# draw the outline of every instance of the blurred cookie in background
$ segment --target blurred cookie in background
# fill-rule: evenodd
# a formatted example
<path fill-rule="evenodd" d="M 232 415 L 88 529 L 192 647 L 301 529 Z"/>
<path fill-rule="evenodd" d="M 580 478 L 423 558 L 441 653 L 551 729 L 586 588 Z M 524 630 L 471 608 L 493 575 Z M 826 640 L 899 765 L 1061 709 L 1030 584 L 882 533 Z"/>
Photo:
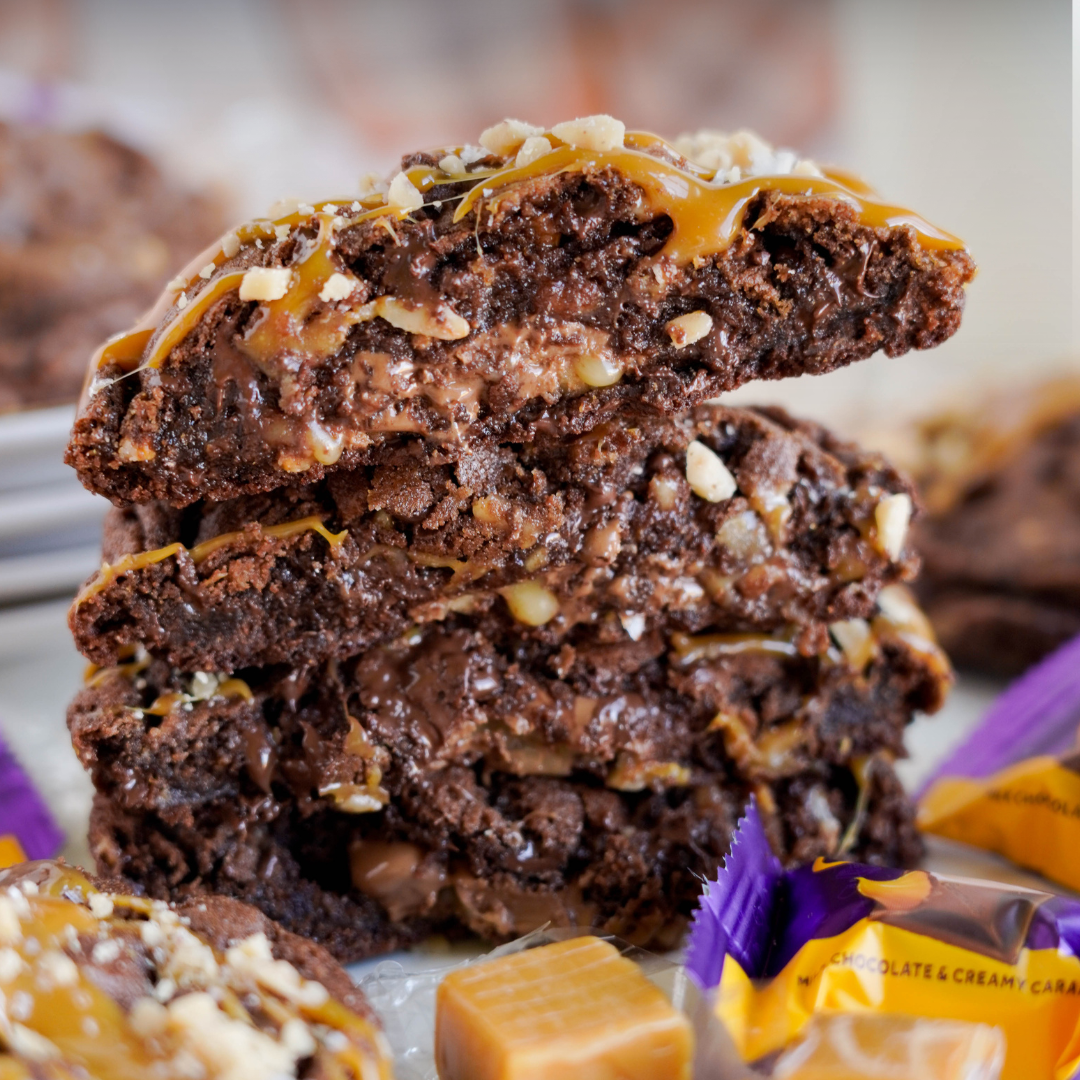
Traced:
<path fill-rule="evenodd" d="M 958 666 L 1000 676 L 1015 675 L 1080 631 L 1080 372 L 1056 378 L 1029 391 L 1004 393 L 973 409 L 939 415 L 921 424 L 914 470 L 929 513 L 916 525 L 916 543 L 925 560 L 918 590 L 941 643 Z"/>
<path fill-rule="evenodd" d="M 0 123 L 0 411 L 73 402 L 79 395 L 90 353 L 106 336 L 126 328 L 148 307 L 169 277 L 226 226 L 224 201 L 214 195 L 185 191 L 139 151 L 100 131 L 70 133 L 39 127 Z"/>

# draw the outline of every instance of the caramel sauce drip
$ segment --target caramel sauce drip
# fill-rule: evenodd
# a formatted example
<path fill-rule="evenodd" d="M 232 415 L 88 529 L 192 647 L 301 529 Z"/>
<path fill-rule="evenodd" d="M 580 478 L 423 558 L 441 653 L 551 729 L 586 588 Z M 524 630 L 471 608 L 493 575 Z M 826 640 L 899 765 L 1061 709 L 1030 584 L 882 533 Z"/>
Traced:
<path fill-rule="evenodd" d="M 49 1040 L 38 1047 L 46 1056 L 22 1072 L 17 1041 L 3 1037 L 7 1050 L 0 1050 L 0 1077 L 81 1075 L 107 1080 L 173 1080 L 192 1075 L 175 1056 L 178 1050 L 191 1051 L 192 1030 L 180 1028 L 152 1036 L 140 1033 L 129 1006 L 120 1004 L 106 989 L 127 976 L 110 974 L 107 962 L 94 956 L 104 941 L 118 944 L 116 956 L 139 972 L 131 977 L 151 988 L 141 964 L 154 968 L 171 960 L 168 947 L 163 958 L 141 946 L 141 927 L 166 913 L 165 905 L 140 897 L 103 893 L 81 872 L 56 862 L 25 863 L 0 873 L 0 897 L 6 918 L 4 948 L 13 950 L 20 962 L 17 972 L 5 981 L 0 1013 L 9 1030 L 11 1021 L 3 1004 L 21 997 L 32 1004 L 20 1022 L 28 1045 L 35 1037 Z M 354 1013 L 329 995 L 311 995 L 307 1001 L 281 995 L 249 976 L 241 976 L 244 984 L 230 985 L 235 973 L 224 953 L 211 949 L 218 968 L 214 976 L 201 976 L 191 990 L 212 992 L 222 1015 L 257 1028 L 276 1041 L 286 1023 L 300 1022 L 316 1037 L 311 1072 L 335 1079 L 390 1080 L 391 1071 L 382 1035 L 368 1019 Z M 336 1042 L 325 1038 L 325 1028 L 345 1036 Z M 109 899 L 95 914 L 99 896 Z M 250 1009 L 262 1016 L 256 1026 Z"/>
<path fill-rule="evenodd" d="M 73 603 L 75 608 L 102 591 L 122 575 L 143 569 L 186 551 L 196 566 L 207 559 L 211 554 L 245 536 L 245 531 L 241 530 L 219 535 L 187 549 L 178 542 L 158 549 L 126 555 L 113 564 L 103 563 L 97 575 L 81 589 Z M 311 515 L 301 519 L 272 526 L 260 526 L 262 536 L 274 539 L 283 539 L 308 531 L 314 531 L 325 539 L 335 552 L 348 535 L 347 530 L 331 534 L 319 515 Z"/>
<path fill-rule="evenodd" d="M 747 633 L 728 633 L 692 636 L 682 633 L 675 633 L 671 635 L 672 647 L 679 662 L 688 665 L 703 659 L 707 660 L 747 653 L 793 658 L 799 655 L 797 647 L 788 636 Z"/>
<path fill-rule="evenodd" d="M 658 137 L 642 133 L 628 133 L 624 149 L 609 151 L 585 150 L 563 145 L 528 165 L 503 169 L 485 178 L 470 191 L 455 212 L 455 221 L 461 220 L 480 200 L 491 199 L 519 182 L 564 172 L 596 172 L 611 168 L 642 188 L 650 212 L 672 218 L 673 232 L 659 255 L 683 264 L 724 251 L 742 228 L 747 207 L 761 192 L 774 191 L 788 195 L 838 198 L 852 206 L 862 224 L 874 228 L 913 227 L 922 246 L 933 249 L 959 250 L 964 242 L 934 226 L 910 210 L 878 201 L 864 183 L 853 184 L 851 176 L 837 171 L 826 177 L 792 175 L 752 177 L 732 184 L 715 184 L 708 173 L 689 164 L 681 168 L 648 153 L 647 149 L 665 145 Z M 548 141 L 559 142 L 549 133 Z"/>
<path fill-rule="evenodd" d="M 912 227 L 922 247 L 938 250 L 962 250 L 963 242 L 908 209 L 879 201 L 869 187 L 846 172 L 832 170 L 823 177 L 795 175 L 760 176 L 733 183 L 716 183 L 711 173 L 680 157 L 655 135 L 630 132 L 622 149 L 599 151 L 571 147 L 547 133 L 554 150 L 531 163 L 452 176 L 435 167 L 415 166 L 406 174 L 422 195 L 436 186 L 470 184 L 453 217 L 456 223 L 475 210 L 480 224 L 483 202 L 493 207 L 501 196 L 523 182 L 570 172 L 594 173 L 609 169 L 621 174 L 642 189 L 643 212 L 670 217 L 674 229 L 658 256 L 682 265 L 724 252 L 744 226 L 745 211 L 758 194 L 773 191 L 791 196 L 834 198 L 850 205 L 863 225 L 874 228 Z M 318 296 L 332 274 L 345 272 L 335 257 L 335 232 L 367 220 L 385 216 L 387 231 L 394 236 L 392 220 L 408 217 L 409 210 L 387 204 L 379 194 L 359 200 L 359 208 L 345 215 L 336 212 L 354 200 L 336 200 L 332 212 L 307 207 L 276 219 L 251 221 L 229 234 L 240 247 L 276 239 L 286 226 L 289 232 L 316 221 L 319 231 L 314 241 L 301 240 L 301 257 L 289 267 L 293 280 L 285 297 L 263 303 L 263 313 L 240 346 L 257 362 L 286 351 L 318 359 L 336 353 L 352 325 L 380 315 L 376 301 L 345 306 L 326 304 Z M 115 364 L 123 373 L 160 366 L 214 303 L 239 289 L 243 271 L 220 274 L 201 287 L 200 271 L 212 264 L 215 272 L 229 259 L 223 241 L 195 258 L 177 279 L 188 282 L 182 291 L 172 287 L 133 329 L 106 342 L 92 357 L 90 373 Z M 177 298 L 191 288 L 198 289 L 181 309 Z M 665 160 L 649 150 L 664 150 L 680 164 Z"/>

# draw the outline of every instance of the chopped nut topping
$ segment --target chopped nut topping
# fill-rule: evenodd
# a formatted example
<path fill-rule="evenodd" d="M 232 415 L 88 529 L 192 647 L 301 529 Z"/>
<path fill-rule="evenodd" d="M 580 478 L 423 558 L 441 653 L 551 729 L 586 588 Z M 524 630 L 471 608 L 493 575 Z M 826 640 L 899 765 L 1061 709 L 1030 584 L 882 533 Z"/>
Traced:
<path fill-rule="evenodd" d="M 591 354 L 583 354 L 575 360 L 574 369 L 584 384 L 593 387 L 605 387 L 618 383 L 623 376 L 623 368 L 619 362 L 608 356 Z"/>
<path fill-rule="evenodd" d="M 439 168 L 445 173 L 453 177 L 461 177 L 465 176 L 467 172 L 465 164 L 457 154 L 450 154 L 443 157 L 439 162 Z"/>
<path fill-rule="evenodd" d="M 112 898 L 103 893 L 94 893 L 89 896 L 88 905 L 91 912 L 95 917 L 102 919 L 110 917 L 113 913 L 114 909 L 114 904 Z"/>
<path fill-rule="evenodd" d="M 525 581 L 498 590 L 506 602 L 514 618 L 527 625 L 536 627 L 544 625 L 558 614 L 560 607 L 557 597 L 545 586 L 537 581 Z"/>
<path fill-rule="evenodd" d="M 673 147 L 686 158 L 714 172 L 714 179 L 724 183 L 736 183 L 745 178 L 755 176 L 792 174 L 810 176 L 822 176 L 821 170 L 812 162 L 799 159 L 793 151 L 776 149 L 755 134 L 745 130 L 730 134 L 709 130 L 702 130 L 695 133 L 681 135 L 673 141 Z"/>
<path fill-rule="evenodd" d="M 298 198 L 292 197 L 285 197 L 274 202 L 268 211 L 271 218 L 277 218 L 289 216 L 295 213 L 304 205 L 303 201 Z"/>
<path fill-rule="evenodd" d="M 371 195 L 385 191 L 385 185 L 380 175 L 373 172 L 369 172 L 364 174 L 360 177 L 358 186 L 361 198 L 365 198 Z"/>
<path fill-rule="evenodd" d="M 199 272 L 199 277 L 205 279 L 209 279 L 213 274 L 216 268 L 215 263 L 211 261 L 204 266 Z"/>
<path fill-rule="evenodd" d="M 15 944 L 22 940 L 22 931 L 18 912 L 14 901 L 9 897 L 0 895 L 0 943 L 7 944 Z"/>
<path fill-rule="evenodd" d="M 735 494 L 737 487 L 735 479 L 727 467 L 717 454 L 704 444 L 696 440 L 688 445 L 686 455 L 686 478 L 695 494 L 710 502 L 720 502 L 730 498 Z"/>
<path fill-rule="evenodd" d="M 625 137 L 625 125 L 607 114 L 599 114 L 590 117 L 580 118 L 555 125 L 551 130 L 554 136 L 569 145 L 583 149 L 599 151 L 610 151 L 623 147 Z"/>
<path fill-rule="evenodd" d="M 253 268 L 247 271 L 241 281 L 239 292 L 240 299 L 244 301 L 274 301 L 286 295 L 292 280 L 292 271 L 286 267 L 280 268 Z"/>
<path fill-rule="evenodd" d="M 336 272 L 328 278 L 319 294 L 319 299 L 325 302 L 333 302 L 343 300 L 354 292 L 358 284 L 357 280 L 345 274 Z"/>
<path fill-rule="evenodd" d="M 629 637 L 636 642 L 642 638 L 646 625 L 644 615 L 640 613 L 624 613 L 619 616 L 621 624 Z"/>
<path fill-rule="evenodd" d="M 517 153 L 514 164 L 518 168 L 524 167 L 551 152 L 552 148 L 550 141 L 545 137 L 537 135 L 526 139 Z"/>
<path fill-rule="evenodd" d="M 701 311 L 694 311 L 678 317 L 668 322 L 665 328 L 672 342 L 678 349 L 694 343 L 707 336 L 712 329 L 713 321 L 708 313 Z"/>
<path fill-rule="evenodd" d="M 282 224 L 274 227 L 275 238 L 280 242 L 286 240 L 289 236 L 291 232 L 291 226 L 287 224 Z"/>
<path fill-rule="evenodd" d="M 873 657 L 874 651 L 874 641 L 870 625 L 865 620 L 856 618 L 832 623 L 829 627 L 831 635 L 840 646 L 851 666 L 857 671 L 862 671 Z"/>
<path fill-rule="evenodd" d="M 404 172 L 400 172 L 391 180 L 387 194 L 387 201 L 389 205 L 402 210 L 411 211 L 419 209 L 423 206 L 423 196 Z"/>
<path fill-rule="evenodd" d="M 176 301 L 177 308 L 182 311 L 188 306 L 189 301 L 185 292 L 181 292 Z"/>
<path fill-rule="evenodd" d="M 876 547 L 893 562 L 898 561 L 902 554 L 913 507 L 911 497 L 904 492 L 883 497 L 875 508 Z"/>
<path fill-rule="evenodd" d="M 526 140 L 543 134 L 543 129 L 514 119 L 507 119 L 483 131 L 479 138 L 480 145 L 491 153 L 506 157 L 515 152 Z"/>
<path fill-rule="evenodd" d="M 121 461 L 128 462 L 153 460 L 156 456 L 156 451 L 146 443 L 137 444 L 128 436 L 124 436 L 119 444 L 118 455 Z"/>
<path fill-rule="evenodd" d="M 391 296 L 385 296 L 375 299 L 369 306 L 373 316 L 381 317 L 394 326 L 410 333 L 426 335 L 441 340 L 457 340 L 465 337 L 472 331 L 469 323 L 444 303 L 439 303 L 434 309 L 424 306 L 413 308 Z"/>
<path fill-rule="evenodd" d="M 233 258 L 239 251 L 241 246 L 239 238 L 235 232 L 229 232 L 223 237 L 221 242 L 222 252 L 226 258 Z"/>

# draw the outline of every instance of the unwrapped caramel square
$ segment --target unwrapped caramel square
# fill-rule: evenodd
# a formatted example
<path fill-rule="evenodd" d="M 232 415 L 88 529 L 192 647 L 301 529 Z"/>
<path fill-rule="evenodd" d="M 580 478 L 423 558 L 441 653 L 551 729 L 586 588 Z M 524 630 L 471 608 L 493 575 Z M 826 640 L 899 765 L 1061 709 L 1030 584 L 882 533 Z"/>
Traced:
<path fill-rule="evenodd" d="M 586 935 L 456 970 L 446 977 L 438 988 L 436 1022 L 436 1063 L 442 1080 L 690 1080 L 695 1040 L 690 1022 L 638 968 L 609 943 Z"/>

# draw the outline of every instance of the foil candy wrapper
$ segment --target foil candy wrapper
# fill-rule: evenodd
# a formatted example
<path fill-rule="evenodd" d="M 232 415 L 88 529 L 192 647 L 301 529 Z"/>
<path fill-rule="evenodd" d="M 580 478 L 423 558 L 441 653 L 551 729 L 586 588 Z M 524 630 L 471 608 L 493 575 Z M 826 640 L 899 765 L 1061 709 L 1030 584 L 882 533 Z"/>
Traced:
<path fill-rule="evenodd" d="M 23 859 L 43 859 L 55 856 L 63 843 L 63 836 L 40 796 L 6 744 L 0 738 L 0 865 L 9 865 Z"/>
<path fill-rule="evenodd" d="M 1065 1080 L 1080 1075 L 1080 902 L 1046 892 L 1002 884 L 819 859 L 814 865 L 783 871 L 772 856 L 757 809 L 752 803 L 739 828 L 724 870 L 707 887 L 690 933 L 687 972 L 709 996 L 743 1059 L 760 1074 L 809 1080 L 817 1076 L 906 1076 Z"/>
<path fill-rule="evenodd" d="M 1067 643 L 1010 686 L 1000 697 L 959 748 L 937 769 L 919 798 L 917 823 L 923 831 L 990 850 L 1075 890 L 1080 890 L 1080 780 L 1077 730 L 1080 725 L 1080 637 Z"/>

